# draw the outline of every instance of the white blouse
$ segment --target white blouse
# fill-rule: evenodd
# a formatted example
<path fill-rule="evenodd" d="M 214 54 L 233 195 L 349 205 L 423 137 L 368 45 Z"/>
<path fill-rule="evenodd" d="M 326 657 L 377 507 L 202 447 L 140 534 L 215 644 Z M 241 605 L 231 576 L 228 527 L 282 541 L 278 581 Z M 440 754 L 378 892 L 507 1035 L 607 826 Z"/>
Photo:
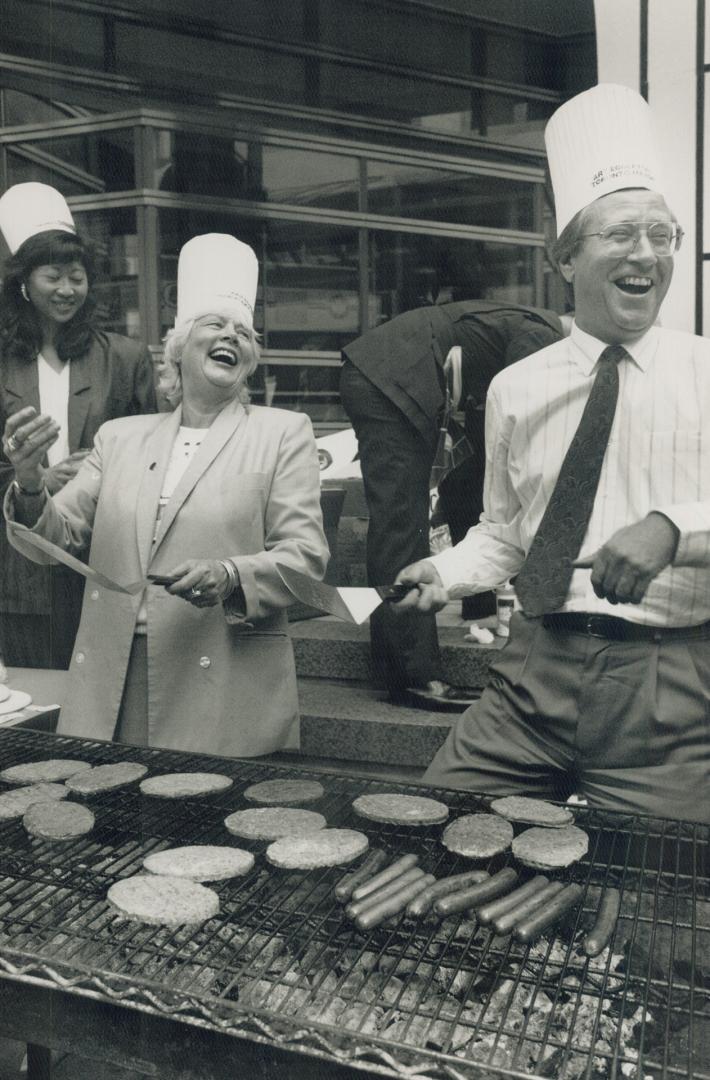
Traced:
<path fill-rule="evenodd" d="M 47 454 L 50 467 L 57 464 L 69 455 L 68 426 L 68 416 L 70 361 L 66 361 L 58 372 L 39 352 L 37 359 L 40 412 L 50 416 L 59 425 L 59 435 L 57 440 L 49 449 Z"/>
<path fill-rule="evenodd" d="M 209 429 L 180 426 L 172 448 L 159 500 L 158 510 L 154 527 L 153 542 L 155 541 L 163 511 Z M 144 591 L 137 617 L 135 633 L 140 634 L 146 634 L 147 615 Z"/>

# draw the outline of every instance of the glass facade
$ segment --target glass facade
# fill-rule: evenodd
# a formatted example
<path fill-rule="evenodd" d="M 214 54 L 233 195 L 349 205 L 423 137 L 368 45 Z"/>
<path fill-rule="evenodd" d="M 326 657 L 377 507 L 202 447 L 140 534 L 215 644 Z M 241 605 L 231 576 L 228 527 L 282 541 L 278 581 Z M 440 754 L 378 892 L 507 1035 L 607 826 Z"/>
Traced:
<path fill-rule="evenodd" d="M 182 244 L 197 232 L 230 231 L 255 247 L 261 266 L 256 318 L 265 351 L 256 397 L 268 386 L 276 403 L 307 410 L 323 429 L 343 422 L 337 398 L 338 350 L 367 328 L 417 305 L 473 297 L 558 307 L 560 296 L 545 258 L 546 217 L 542 143 L 544 122 L 560 101 L 593 82 L 594 41 L 592 0 L 550 0 L 546 27 L 494 18 L 487 0 L 462 5 L 376 0 L 216 0 L 206 21 L 194 0 L 153 0 L 149 14 L 139 0 L 87 5 L 78 0 L 5 0 L 0 15 L 4 45 L 17 59 L 0 83 L 0 163 L 2 187 L 34 178 L 54 185 L 68 197 L 79 225 L 96 244 L 100 274 L 100 311 L 104 325 L 157 346 L 174 319 L 177 257 Z M 567 54 L 587 57 L 572 72 L 563 60 Z M 502 8 L 518 14 L 521 6 L 502 0 Z"/>

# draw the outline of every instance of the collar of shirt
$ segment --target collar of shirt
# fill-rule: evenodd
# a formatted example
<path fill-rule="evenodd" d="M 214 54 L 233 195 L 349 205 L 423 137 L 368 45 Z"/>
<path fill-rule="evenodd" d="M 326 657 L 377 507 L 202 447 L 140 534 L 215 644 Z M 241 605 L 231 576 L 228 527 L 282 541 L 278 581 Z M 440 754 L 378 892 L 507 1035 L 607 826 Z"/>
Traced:
<path fill-rule="evenodd" d="M 608 343 L 602 341 L 585 332 L 574 321 L 570 336 L 570 359 L 588 376 L 592 374 L 603 350 L 607 347 Z M 624 343 L 624 347 L 638 368 L 643 372 L 647 372 L 657 347 L 657 329 L 654 325 L 644 335 L 632 342 Z"/>

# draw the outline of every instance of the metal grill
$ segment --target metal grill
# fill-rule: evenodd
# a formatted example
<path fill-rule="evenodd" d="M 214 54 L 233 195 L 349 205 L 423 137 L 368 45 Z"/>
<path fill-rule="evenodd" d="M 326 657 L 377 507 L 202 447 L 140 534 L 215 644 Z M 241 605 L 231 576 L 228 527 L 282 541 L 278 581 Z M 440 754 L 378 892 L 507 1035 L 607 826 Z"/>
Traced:
<path fill-rule="evenodd" d="M 579 809 L 576 822 L 590 834 L 590 853 L 562 876 L 585 886 L 583 905 L 530 947 L 461 916 L 421 923 L 399 918 L 368 934 L 358 932 L 332 894 L 343 869 L 293 873 L 275 870 L 262 859 L 265 844 L 236 841 L 222 825 L 228 813 L 247 805 L 241 794 L 248 784 L 277 777 L 319 778 L 327 793 L 317 806 L 331 826 L 358 828 L 394 857 L 413 850 L 426 870 L 442 877 L 471 867 L 440 845 L 441 826 L 414 829 L 371 823 L 355 816 L 350 805 L 358 794 L 377 791 L 423 792 L 423 788 L 266 764 L 10 730 L 0 733 L 1 766 L 53 757 L 77 757 L 95 763 L 141 760 L 153 774 L 194 769 L 224 772 L 234 780 L 233 789 L 208 799 L 164 800 L 145 798 L 134 785 L 91 799 L 97 825 L 88 837 L 57 845 L 29 838 L 20 822 L 0 823 L 0 975 L 108 1001 L 395 1076 L 426 1077 L 537 1076 L 561 1080 L 633 1077 L 710 1079 L 710 890 L 707 827 Z M 105 893 L 116 880 L 139 872 L 145 854 L 185 842 L 231 844 L 250 848 L 258 858 L 249 875 L 211 886 L 220 894 L 220 914 L 198 928 L 171 930 L 126 922 L 109 909 Z M 593 960 L 583 955 L 579 942 L 596 914 L 600 889 L 609 884 L 621 890 L 621 916 L 609 948 Z M 432 792 L 449 805 L 452 815 L 485 809 L 484 800 L 465 792 Z M 510 858 L 498 855 L 486 868 L 494 872 Z"/>

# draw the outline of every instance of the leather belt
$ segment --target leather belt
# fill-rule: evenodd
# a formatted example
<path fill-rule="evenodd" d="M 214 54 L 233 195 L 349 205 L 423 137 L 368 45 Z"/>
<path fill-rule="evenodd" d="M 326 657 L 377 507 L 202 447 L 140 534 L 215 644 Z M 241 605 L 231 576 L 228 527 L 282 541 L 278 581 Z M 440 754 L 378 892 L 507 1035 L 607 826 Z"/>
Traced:
<path fill-rule="evenodd" d="M 688 627 L 662 627 L 637 624 L 621 618 L 601 614 L 578 612 L 560 612 L 542 615 L 542 622 L 544 627 L 553 631 L 579 634 L 616 641 L 650 641 L 657 642 L 671 640 L 710 639 L 710 622 Z"/>

